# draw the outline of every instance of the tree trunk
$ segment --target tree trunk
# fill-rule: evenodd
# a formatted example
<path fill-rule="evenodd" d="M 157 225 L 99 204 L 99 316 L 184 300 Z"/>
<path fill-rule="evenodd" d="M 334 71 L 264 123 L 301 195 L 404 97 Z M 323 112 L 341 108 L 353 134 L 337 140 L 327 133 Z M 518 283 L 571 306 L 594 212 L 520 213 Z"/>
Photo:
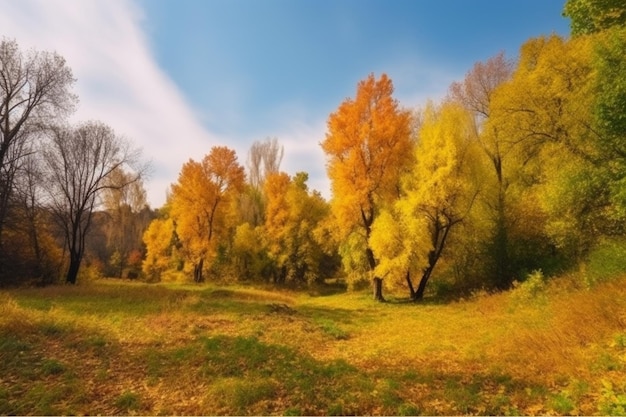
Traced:
<path fill-rule="evenodd" d="M 416 298 L 416 293 L 414 287 L 412 283 L 411 277 L 410 270 L 407 270 L 406 277 L 407 284 L 409 288 L 410 294 L 410 298 L 411 300 L 415 300 Z"/>
<path fill-rule="evenodd" d="M 204 260 L 202 257 L 199 262 L 194 266 L 194 270 L 193 275 L 194 282 L 199 283 L 203 282 L 203 264 Z"/>
<path fill-rule="evenodd" d="M 377 301 L 381 302 L 385 302 L 385 300 L 383 296 L 382 287 L 383 280 L 381 278 L 375 277 L 374 279 L 373 277 L 374 298 Z"/>
<path fill-rule="evenodd" d="M 415 301 L 420 301 L 423 299 L 425 290 L 427 284 L 431 274 L 432 268 L 429 267 L 424 273 L 421 278 L 419 283 L 418 288 L 414 295 L 412 299 Z"/>
<path fill-rule="evenodd" d="M 82 255 L 74 251 L 70 251 L 70 263 L 66 278 L 66 283 L 72 284 L 76 284 L 78 272 L 80 267 Z"/>
<path fill-rule="evenodd" d="M 385 300 L 383 296 L 382 279 L 378 277 L 374 277 L 372 281 L 373 287 L 374 299 L 377 301 L 384 302 Z M 368 247 L 366 250 L 366 256 L 371 270 L 374 271 L 377 263 L 372 250 Z"/>

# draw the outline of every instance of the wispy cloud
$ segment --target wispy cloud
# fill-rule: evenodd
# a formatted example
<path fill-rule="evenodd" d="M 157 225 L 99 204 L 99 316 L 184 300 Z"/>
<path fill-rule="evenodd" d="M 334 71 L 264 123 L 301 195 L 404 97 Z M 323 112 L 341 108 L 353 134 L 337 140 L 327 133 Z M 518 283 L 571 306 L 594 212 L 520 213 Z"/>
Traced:
<path fill-rule="evenodd" d="M 191 157 L 199 160 L 213 145 L 226 142 L 203 128 L 196 115 L 175 84 L 157 65 L 141 27 L 142 11 L 130 0 L 103 1 L 87 0 L 69 2 L 61 0 L 0 0 L 0 25 L 3 35 L 17 40 L 21 47 L 55 51 L 64 56 L 77 79 L 75 90 L 81 100 L 74 120 L 97 119 L 108 124 L 143 150 L 144 157 L 152 161 L 153 173 L 147 184 L 149 200 L 153 206 L 160 206 L 164 201 L 167 188 L 176 178 L 182 164 Z"/>

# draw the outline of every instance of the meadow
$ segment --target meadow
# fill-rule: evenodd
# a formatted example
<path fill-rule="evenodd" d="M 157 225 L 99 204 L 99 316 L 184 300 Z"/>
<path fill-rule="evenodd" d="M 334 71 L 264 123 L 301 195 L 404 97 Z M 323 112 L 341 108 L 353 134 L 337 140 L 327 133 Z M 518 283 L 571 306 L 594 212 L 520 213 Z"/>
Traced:
<path fill-rule="evenodd" d="M 509 292 L 494 294 L 479 293 L 465 299 L 446 302 L 407 303 L 398 298 L 386 303 L 372 302 L 370 293 L 309 294 L 241 286 L 143 284 L 117 280 L 101 280 L 83 285 L 0 290 L 0 414 L 37 415 L 83 414 L 299 415 L 453 415 L 626 414 L 626 277 L 588 287 L 571 278 L 564 277 L 551 284 L 532 280 Z"/>

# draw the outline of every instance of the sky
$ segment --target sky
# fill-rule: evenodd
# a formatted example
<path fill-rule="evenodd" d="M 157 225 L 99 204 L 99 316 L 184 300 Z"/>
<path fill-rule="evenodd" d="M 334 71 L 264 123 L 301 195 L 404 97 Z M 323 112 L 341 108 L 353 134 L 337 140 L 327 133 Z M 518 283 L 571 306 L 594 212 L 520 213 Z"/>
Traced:
<path fill-rule="evenodd" d="M 16 40 L 22 49 L 54 50 L 65 58 L 76 79 L 74 90 L 81 100 L 71 121 L 101 120 L 142 150 L 144 158 L 151 163 L 151 173 L 145 182 L 151 208 L 163 206 L 169 186 L 176 181 L 182 165 L 190 159 L 201 160 L 213 146 L 228 146 L 237 152 L 240 163 L 245 166 L 249 148 L 256 141 L 276 137 L 285 150 L 281 169 L 292 175 L 302 170 L 309 174 L 309 186 L 330 199 L 330 183 L 326 175 L 325 157 L 318 144 L 325 139 L 327 118 L 347 98 L 355 96 L 357 83 L 371 74 L 386 73 L 394 83 L 396 99 L 406 108 L 416 108 L 444 97 L 451 82 L 461 81 L 474 64 L 502 52 L 514 60 L 521 45 L 531 37 L 554 34 L 568 36 L 570 22 L 561 15 L 564 0 L 141 0 L 0 0 L 0 36 Z"/>

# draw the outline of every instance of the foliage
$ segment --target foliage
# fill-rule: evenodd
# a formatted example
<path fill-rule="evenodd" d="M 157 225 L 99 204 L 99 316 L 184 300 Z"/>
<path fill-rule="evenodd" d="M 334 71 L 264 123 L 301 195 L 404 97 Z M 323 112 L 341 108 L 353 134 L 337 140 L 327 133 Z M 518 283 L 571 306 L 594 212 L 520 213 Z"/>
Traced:
<path fill-rule="evenodd" d="M 564 7 L 563 15 L 571 19 L 570 25 L 572 35 L 582 35 L 589 34 L 605 30 L 615 26 L 622 26 L 626 25 L 626 7 L 621 0 L 567 0 Z"/>
<path fill-rule="evenodd" d="M 173 220 L 168 217 L 164 218 L 158 218 L 153 220 L 148 227 L 143 236 L 143 241 L 146 246 L 146 255 L 142 265 L 142 270 L 149 281 L 159 281 L 163 272 L 171 266 L 172 258 L 176 250 L 176 234 Z"/>
<path fill-rule="evenodd" d="M 234 151 L 226 147 L 213 147 L 208 155 L 203 158 L 201 162 L 190 160 L 182 166 L 177 183 L 172 186 L 170 206 L 172 220 L 176 223 L 176 230 L 181 246 L 181 251 L 188 265 L 194 268 L 193 277 L 196 282 L 203 281 L 204 261 L 209 261 L 216 257 L 220 240 L 226 237 L 233 226 L 231 222 L 231 209 L 235 202 L 236 195 L 242 191 L 245 176 L 243 167 L 237 162 L 237 157 Z"/>
<path fill-rule="evenodd" d="M 291 282 L 311 284 L 316 281 L 322 281 L 325 276 L 322 266 L 325 254 L 315 235 L 316 226 L 328 213 L 327 204 L 317 192 L 310 193 L 306 184 L 308 177 L 307 173 L 298 173 L 293 179 L 282 172 L 268 176 L 265 184 L 266 208 L 266 220 L 263 230 L 265 242 L 268 251 L 268 255 L 275 265 L 274 282 L 279 283 Z"/>
<path fill-rule="evenodd" d="M 536 301 L 539 299 L 544 299 L 544 293 L 546 289 L 546 278 L 541 270 L 535 270 L 530 273 L 522 283 L 514 282 L 514 288 L 511 294 L 512 299 L 519 304 L 526 303 L 531 303 Z"/>
<path fill-rule="evenodd" d="M 328 158 L 327 168 L 333 195 L 331 206 L 341 241 L 353 233 L 364 234 L 367 268 L 373 272 L 378 263 L 369 246 L 371 228 L 382 207 L 392 203 L 397 194 L 400 176 L 410 161 L 412 145 L 411 136 L 411 115 L 408 111 L 400 109 L 398 102 L 393 97 L 393 83 L 384 73 L 377 81 L 372 73 L 367 79 L 359 82 L 355 99 L 345 99 L 335 113 L 331 114 L 328 121 L 328 133 L 321 145 Z M 375 298 L 382 299 L 380 277 L 375 277 L 374 282 L 376 287 Z"/>
<path fill-rule="evenodd" d="M 471 164 L 478 160 L 478 151 L 472 139 L 472 122 L 469 113 L 459 105 L 449 102 L 436 109 L 433 105 L 427 106 L 422 115 L 418 143 L 415 149 L 414 164 L 402 178 L 402 195 L 397 201 L 393 209 L 395 214 L 381 214 L 373 225 L 371 245 L 380 261 L 375 272 L 383 276 L 395 272 L 395 281 L 399 281 L 408 272 L 418 272 L 419 285 L 416 291 L 407 276 L 411 298 L 422 299 L 426 285 L 445 248 L 450 231 L 456 225 L 469 213 L 478 192 L 479 182 L 474 168 Z"/>
<path fill-rule="evenodd" d="M 589 285 L 594 285 L 597 283 L 618 277 L 626 272 L 626 243 L 621 239 L 606 239 L 591 250 L 587 257 L 585 273 L 585 282 Z"/>

